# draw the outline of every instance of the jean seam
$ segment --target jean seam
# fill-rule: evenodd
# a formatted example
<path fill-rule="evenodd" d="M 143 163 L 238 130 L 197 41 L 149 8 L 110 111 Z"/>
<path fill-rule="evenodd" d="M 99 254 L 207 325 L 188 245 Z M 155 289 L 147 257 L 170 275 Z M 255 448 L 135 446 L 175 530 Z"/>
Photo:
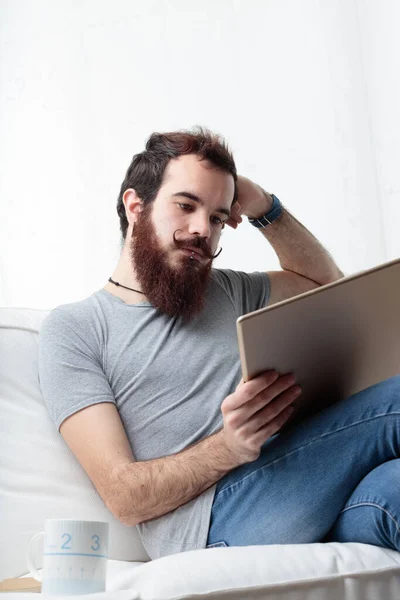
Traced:
<path fill-rule="evenodd" d="M 219 499 L 225 491 L 232 490 L 235 486 L 238 486 L 250 477 L 262 470 L 270 467 L 280 461 L 286 458 L 292 454 L 301 450 L 311 444 L 324 438 L 345 430 L 360 424 L 375 420 L 379 418 L 395 415 L 400 415 L 400 412 L 393 412 L 387 413 L 358 421 L 350 425 L 342 427 L 313 439 L 303 445 L 276 459 L 272 462 L 262 466 L 248 474 L 238 481 L 235 482 L 218 492 L 213 504 L 214 508 L 220 501 Z"/>
<path fill-rule="evenodd" d="M 395 525 L 398 532 L 399 534 L 400 532 L 400 527 L 396 519 L 389 511 L 378 504 L 373 502 L 361 502 L 354 504 L 343 509 L 339 514 L 339 515 L 349 510 L 362 506 L 372 506 L 378 508 L 384 512 L 391 518 Z"/>

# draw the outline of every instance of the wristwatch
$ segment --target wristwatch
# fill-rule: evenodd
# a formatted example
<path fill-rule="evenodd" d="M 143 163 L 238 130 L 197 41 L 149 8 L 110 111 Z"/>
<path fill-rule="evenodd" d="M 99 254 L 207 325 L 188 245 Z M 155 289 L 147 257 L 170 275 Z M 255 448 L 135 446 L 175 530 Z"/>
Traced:
<path fill-rule="evenodd" d="M 248 220 L 251 224 L 257 228 L 264 228 L 271 224 L 281 215 L 282 211 L 282 205 L 278 198 L 274 194 L 270 194 L 273 200 L 273 203 L 270 211 L 266 214 L 258 218 L 248 218 Z"/>

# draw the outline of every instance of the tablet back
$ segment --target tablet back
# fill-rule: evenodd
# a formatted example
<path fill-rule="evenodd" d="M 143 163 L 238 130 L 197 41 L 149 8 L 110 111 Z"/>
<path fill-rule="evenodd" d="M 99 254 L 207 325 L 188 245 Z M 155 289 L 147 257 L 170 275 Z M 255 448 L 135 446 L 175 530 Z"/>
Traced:
<path fill-rule="evenodd" d="M 302 389 L 302 394 L 294 403 L 296 410 L 281 430 L 299 422 L 303 418 L 370 386 L 400 373 L 400 258 L 373 268 L 347 277 L 284 301 L 240 317 L 237 321 L 237 329 L 241 362 L 244 382 L 273 368 L 280 373 L 293 373 Z"/>

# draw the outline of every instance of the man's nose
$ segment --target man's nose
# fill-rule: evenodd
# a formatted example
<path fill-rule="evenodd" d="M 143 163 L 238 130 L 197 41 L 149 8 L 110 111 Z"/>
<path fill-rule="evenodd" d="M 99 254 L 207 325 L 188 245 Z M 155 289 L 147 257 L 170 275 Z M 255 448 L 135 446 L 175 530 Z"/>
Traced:
<path fill-rule="evenodd" d="M 211 236 L 210 224 L 208 216 L 193 215 L 193 217 L 190 222 L 189 227 L 189 231 L 190 235 L 202 237 L 207 239 Z"/>

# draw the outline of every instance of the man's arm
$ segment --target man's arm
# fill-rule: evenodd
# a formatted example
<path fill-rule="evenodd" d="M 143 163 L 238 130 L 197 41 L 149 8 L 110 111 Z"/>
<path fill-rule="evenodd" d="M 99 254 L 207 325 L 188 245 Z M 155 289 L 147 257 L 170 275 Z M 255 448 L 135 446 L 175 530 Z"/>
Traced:
<path fill-rule="evenodd" d="M 245 383 L 241 381 L 234 392 L 225 398 L 221 406 L 224 424 L 220 431 L 189 447 L 180 453 L 157 459 L 126 464 L 117 468 L 111 480 L 114 498 L 109 497 L 117 518 L 125 525 L 133 525 L 162 516 L 193 499 L 210 487 L 234 468 L 257 459 L 266 440 L 277 432 L 289 418 L 292 411 L 291 405 L 300 392 L 292 374 L 280 375 L 274 371 L 270 371 Z"/>
<path fill-rule="evenodd" d="M 233 468 L 257 459 L 263 443 L 281 428 L 290 416 L 290 405 L 296 398 L 296 389 L 293 377 L 271 371 L 246 383 L 240 382 L 235 392 L 224 399 L 221 406 L 224 424 L 220 431 L 176 454 L 156 459 L 136 462 L 116 406 L 108 402 L 92 405 L 80 410 L 64 420 L 60 427 L 60 433 L 92 481 L 104 502 L 114 516 L 124 524 L 130 526 L 159 517 L 192 500 L 214 484 Z"/>
<path fill-rule="evenodd" d="M 232 469 L 242 463 L 244 459 L 230 449 L 222 432 L 213 435 L 191 446 L 179 453 L 162 458 L 136 462 L 118 411 L 114 403 L 105 402 L 92 405 L 76 412 L 64 420 L 60 427 L 60 432 L 64 440 L 85 470 L 110 512 L 124 524 L 132 526 L 144 521 L 161 516 L 194 498 L 212 485 Z"/>
<path fill-rule="evenodd" d="M 281 216 L 271 224 L 261 230 L 263 235 L 270 243 L 278 256 L 282 271 L 274 271 L 268 272 L 271 284 L 271 290 L 269 304 L 273 304 L 280 301 L 334 281 L 344 276 L 343 272 L 338 268 L 330 254 L 322 245 L 284 206 Z"/>
<path fill-rule="evenodd" d="M 344 276 L 329 253 L 322 245 L 284 206 L 282 213 L 272 224 L 260 229 L 263 235 L 270 243 L 278 256 L 282 271 L 276 271 L 268 272 L 271 284 L 270 304 L 332 282 Z M 253 218 L 257 218 L 271 211 L 273 200 L 270 194 L 266 192 L 259 186 L 245 177 L 238 177 L 238 193 L 239 211 L 232 214 L 233 220 L 238 213 Z"/>
<path fill-rule="evenodd" d="M 157 518 L 174 510 L 179 506 L 188 502 L 201 494 L 234 468 L 241 464 L 237 457 L 227 448 L 222 431 L 214 434 L 176 454 L 161 458 L 127 464 L 122 468 L 118 468 L 112 481 L 112 487 L 115 498 L 112 502 L 113 506 L 117 507 L 117 518 L 124 524 L 130 526 Z"/>

